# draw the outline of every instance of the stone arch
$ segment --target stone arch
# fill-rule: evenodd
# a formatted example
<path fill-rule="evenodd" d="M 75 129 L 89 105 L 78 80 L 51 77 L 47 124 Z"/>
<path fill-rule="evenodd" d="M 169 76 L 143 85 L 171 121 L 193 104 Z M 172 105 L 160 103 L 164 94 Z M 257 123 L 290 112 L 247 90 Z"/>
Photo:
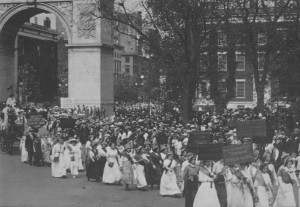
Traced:
<path fill-rule="evenodd" d="M 45 12 L 45 11 L 56 15 L 61 23 L 62 23 L 66 31 L 68 39 L 69 44 L 73 43 L 72 42 L 72 29 L 69 27 L 72 26 L 72 22 L 66 18 L 66 15 L 62 14 L 62 13 L 59 9 L 49 4 L 40 3 L 34 6 L 26 4 L 21 4 L 13 7 L 7 10 L 0 18 L 0 32 L 1 32 L 7 22 L 12 19 L 15 15 L 18 15 L 18 13 L 23 12 L 27 10 L 31 10 L 33 12 L 29 12 L 28 16 L 33 16 L 40 13 Z"/>

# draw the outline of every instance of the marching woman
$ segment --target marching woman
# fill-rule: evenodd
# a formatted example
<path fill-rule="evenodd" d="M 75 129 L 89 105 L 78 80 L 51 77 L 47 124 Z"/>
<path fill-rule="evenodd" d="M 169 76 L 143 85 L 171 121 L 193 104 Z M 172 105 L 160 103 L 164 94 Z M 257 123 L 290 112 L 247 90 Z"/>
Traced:
<path fill-rule="evenodd" d="M 74 179 L 79 174 L 78 171 L 80 168 L 81 156 L 81 152 L 80 145 L 78 145 L 78 141 L 75 139 L 71 139 L 69 142 L 70 144 L 68 148 L 69 148 L 70 158 L 70 170 L 73 177 Z"/>
<path fill-rule="evenodd" d="M 255 192 L 253 186 L 250 174 L 245 176 L 244 168 L 242 168 L 240 164 L 235 164 L 228 172 L 228 177 L 227 177 L 229 182 L 227 187 L 228 197 L 228 207 L 242 207 L 240 206 L 247 207 L 253 207 L 253 201 L 251 192 Z M 257 198 L 256 194 L 254 198 Z"/>
<path fill-rule="evenodd" d="M 134 184 L 136 183 L 134 177 L 134 162 L 132 158 L 132 153 L 130 153 L 132 146 L 132 141 L 131 141 L 124 146 L 124 152 L 121 153 L 120 163 L 120 167 L 122 174 L 122 183 L 125 184 L 125 190 L 129 191 L 129 186 Z"/>
<path fill-rule="evenodd" d="M 258 198 L 258 202 L 257 207 L 268 207 L 272 205 L 273 201 L 273 188 L 270 176 L 268 173 L 269 171 L 268 164 L 262 164 L 259 171 L 258 168 L 254 177 L 254 188 L 257 194 Z"/>
<path fill-rule="evenodd" d="M 108 184 L 120 184 L 121 177 L 122 175 L 120 171 L 118 156 L 118 151 L 114 142 L 111 142 L 110 146 L 107 150 L 107 161 L 104 168 L 103 179 L 102 178 L 103 183 Z"/>
<path fill-rule="evenodd" d="M 173 158 L 173 153 L 170 151 L 167 155 L 167 159 L 165 159 L 163 165 L 164 171 L 161 178 L 160 187 L 160 194 L 163 196 L 171 196 L 180 197 L 181 192 L 177 184 L 177 180 L 175 170 L 177 163 Z"/>
<path fill-rule="evenodd" d="M 149 183 L 147 184 L 151 185 L 151 188 L 153 188 L 153 185 L 160 185 L 160 181 L 162 174 L 162 168 L 160 163 L 162 162 L 161 158 L 158 152 L 158 146 L 156 145 L 154 146 L 153 147 L 153 152 L 150 153 L 150 158 L 149 156 L 151 167 L 150 165 L 149 172 Z"/>
<path fill-rule="evenodd" d="M 200 168 L 199 173 L 199 182 L 201 182 L 201 184 L 199 187 L 193 203 L 193 207 L 203 207 L 201 206 L 210 207 L 220 207 L 220 203 L 217 194 L 214 184 L 214 180 L 216 176 L 212 173 L 212 165 L 211 161 L 204 161 L 203 163 L 203 167 Z"/>
<path fill-rule="evenodd" d="M 64 156 L 64 150 L 63 139 L 61 138 L 59 138 L 57 143 L 53 146 L 52 151 L 52 163 L 51 167 L 52 177 L 56 177 L 56 178 L 60 177 L 61 178 L 65 178 L 66 176 L 66 172 Z"/>
<path fill-rule="evenodd" d="M 99 174 L 100 180 L 102 180 L 104 169 L 107 159 L 106 157 L 107 155 L 107 144 L 106 142 L 102 142 L 102 144 L 97 147 L 99 159 Z"/>
<path fill-rule="evenodd" d="M 284 165 L 280 167 L 278 173 L 278 177 L 279 187 L 276 199 L 274 205 L 274 207 L 295 207 L 296 205 L 296 201 L 299 202 L 299 200 L 296 200 L 297 196 L 296 197 L 293 191 L 293 185 L 296 185 L 299 189 L 299 184 L 294 171 L 293 170 L 293 161 L 289 158 L 287 158 L 284 163 Z"/>
<path fill-rule="evenodd" d="M 196 166 L 196 156 L 192 156 L 189 160 L 189 165 L 185 167 L 183 174 L 184 185 L 185 203 L 185 207 L 193 207 L 194 200 L 198 189 L 198 178 L 199 168 L 200 167 Z"/>
<path fill-rule="evenodd" d="M 140 148 L 137 152 L 137 153 L 134 158 L 135 159 L 136 169 L 137 184 L 137 188 L 140 190 L 145 191 L 147 190 L 147 183 L 145 175 L 145 166 L 149 161 L 144 154 L 144 150 L 141 146 Z"/>
<path fill-rule="evenodd" d="M 98 144 L 97 140 L 96 142 L 94 141 L 91 145 L 92 149 L 88 151 L 89 155 L 89 159 L 88 163 L 87 173 L 86 175 L 88 180 L 93 179 L 95 179 L 98 183 L 100 180 L 100 166 L 99 157 L 99 153 L 97 149 Z"/>
<path fill-rule="evenodd" d="M 28 162 L 28 153 L 25 147 L 26 136 L 26 132 L 24 132 L 23 136 L 21 138 L 20 144 L 21 158 L 21 162 L 25 162 L 24 163 Z"/>

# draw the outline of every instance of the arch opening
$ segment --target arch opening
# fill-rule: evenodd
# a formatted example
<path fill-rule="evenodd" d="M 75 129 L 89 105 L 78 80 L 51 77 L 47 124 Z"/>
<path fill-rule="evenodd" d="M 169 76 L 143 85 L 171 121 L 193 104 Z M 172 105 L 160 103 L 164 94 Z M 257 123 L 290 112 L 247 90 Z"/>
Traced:
<path fill-rule="evenodd" d="M 0 101 L 5 101 L 10 94 L 14 94 L 19 102 L 56 102 L 60 96 L 67 96 L 68 86 L 68 55 L 65 45 L 72 41 L 70 29 L 67 23 L 61 14 L 54 9 L 47 5 L 40 5 L 31 9 L 25 5 L 21 5 L 7 12 L 0 20 Z M 55 21 L 50 20 L 50 24 L 55 24 L 56 29 L 49 26 L 49 19 L 44 20 L 41 24 L 33 21 L 42 16 L 48 16 L 52 14 Z"/>

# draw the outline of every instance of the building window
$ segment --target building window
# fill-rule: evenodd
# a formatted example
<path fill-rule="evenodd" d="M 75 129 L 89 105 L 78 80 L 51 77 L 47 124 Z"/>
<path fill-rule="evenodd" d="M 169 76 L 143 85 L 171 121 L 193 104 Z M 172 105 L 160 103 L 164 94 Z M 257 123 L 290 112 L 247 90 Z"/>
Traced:
<path fill-rule="evenodd" d="M 224 54 L 218 54 L 218 70 L 221 71 L 227 71 L 227 55 L 226 53 Z"/>
<path fill-rule="evenodd" d="M 226 34 L 223 32 L 218 32 L 218 46 L 226 46 L 227 42 L 226 44 Z"/>
<path fill-rule="evenodd" d="M 236 81 L 236 98 L 245 98 L 245 79 L 239 79 L 237 80 Z"/>
<path fill-rule="evenodd" d="M 130 71 L 130 67 L 131 66 L 127 65 L 125 67 L 125 73 L 128 73 L 129 75 Z"/>
<path fill-rule="evenodd" d="M 128 63 L 130 62 L 130 57 L 125 57 L 125 62 Z"/>
<path fill-rule="evenodd" d="M 261 46 L 266 45 L 267 41 L 266 35 L 262 33 L 258 34 L 258 45 Z"/>
<path fill-rule="evenodd" d="M 44 21 L 44 27 L 49 28 L 51 28 L 51 21 L 49 17 L 46 17 Z"/>
<path fill-rule="evenodd" d="M 236 54 L 236 60 L 237 64 L 236 69 L 238 71 L 245 71 L 245 55 L 240 53 L 241 54 Z"/>
<path fill-rule="evenodd" d="M 258 70 L 264 70 L 265 57 L 265 53 L 263 52 L 259 52 L 258 55 Z"/>

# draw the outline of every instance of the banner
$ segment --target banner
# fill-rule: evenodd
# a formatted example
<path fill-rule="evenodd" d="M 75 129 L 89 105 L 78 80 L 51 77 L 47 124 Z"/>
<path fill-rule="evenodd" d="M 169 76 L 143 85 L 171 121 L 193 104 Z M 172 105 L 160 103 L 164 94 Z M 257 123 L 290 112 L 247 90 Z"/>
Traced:
<path fill-rule="evenodd" d="M 227 165 L 237 164 L 244 163 L 253 162 L 254 160 L 253 148 L 252 144 L 245 144 L 239 145 L 233 144 L 235 145 L 226 146 L 222 147 L 222 156 L 224 160 L 224 164 Z"/>
<path fill-rule="evenodd" d="M 72 118 L 60 118 L 60 125 L 62 129 L 71 128 L 69 129 L 74 129 L 75 127 L 76 120 Z"/>
<path fill-rule="evenodd" d="M 187 149 L 192 152 L 197 153 L 198 148 L 199 144 L 206 144 L 211 143 L 210 138 L 211 140 L 211 136 L 210 131 L 195 131 L 190 133 L 188 142 Z"/>
<path fill-rule="evenodd" d="M 69 98 L 62 98 L 60 99 L 61 103 L 61 108 L 69 109 L 73 109 L 74 107 L 74 100 Z"/>
<path fill-rule="evenodd" d="M 36 115 L 28 115 L 27 121 L 27 125 L 33 128 L 38 129 L 45 125 L 46 124 L 46 120 L 44 119 L 43 115 L 39 114 L 34 114 Z"/>
<path fill-rule="evenodd" d="M 222 159 L 222 147 L 229 145 L 226 143 L 212 143 L 210 144 L 199 144 L 198 149 L 198 159 L 201 160 L 218 160 Z"/>
<path fill-rule="evenodd" d="M 242 139 L 246 137 L 265 137 L 267 136 L 266 121 L 267 120 L 251 120 L 249 121 L 240 121 L 236 122 L 236 124 L 237 138 Z"/>

